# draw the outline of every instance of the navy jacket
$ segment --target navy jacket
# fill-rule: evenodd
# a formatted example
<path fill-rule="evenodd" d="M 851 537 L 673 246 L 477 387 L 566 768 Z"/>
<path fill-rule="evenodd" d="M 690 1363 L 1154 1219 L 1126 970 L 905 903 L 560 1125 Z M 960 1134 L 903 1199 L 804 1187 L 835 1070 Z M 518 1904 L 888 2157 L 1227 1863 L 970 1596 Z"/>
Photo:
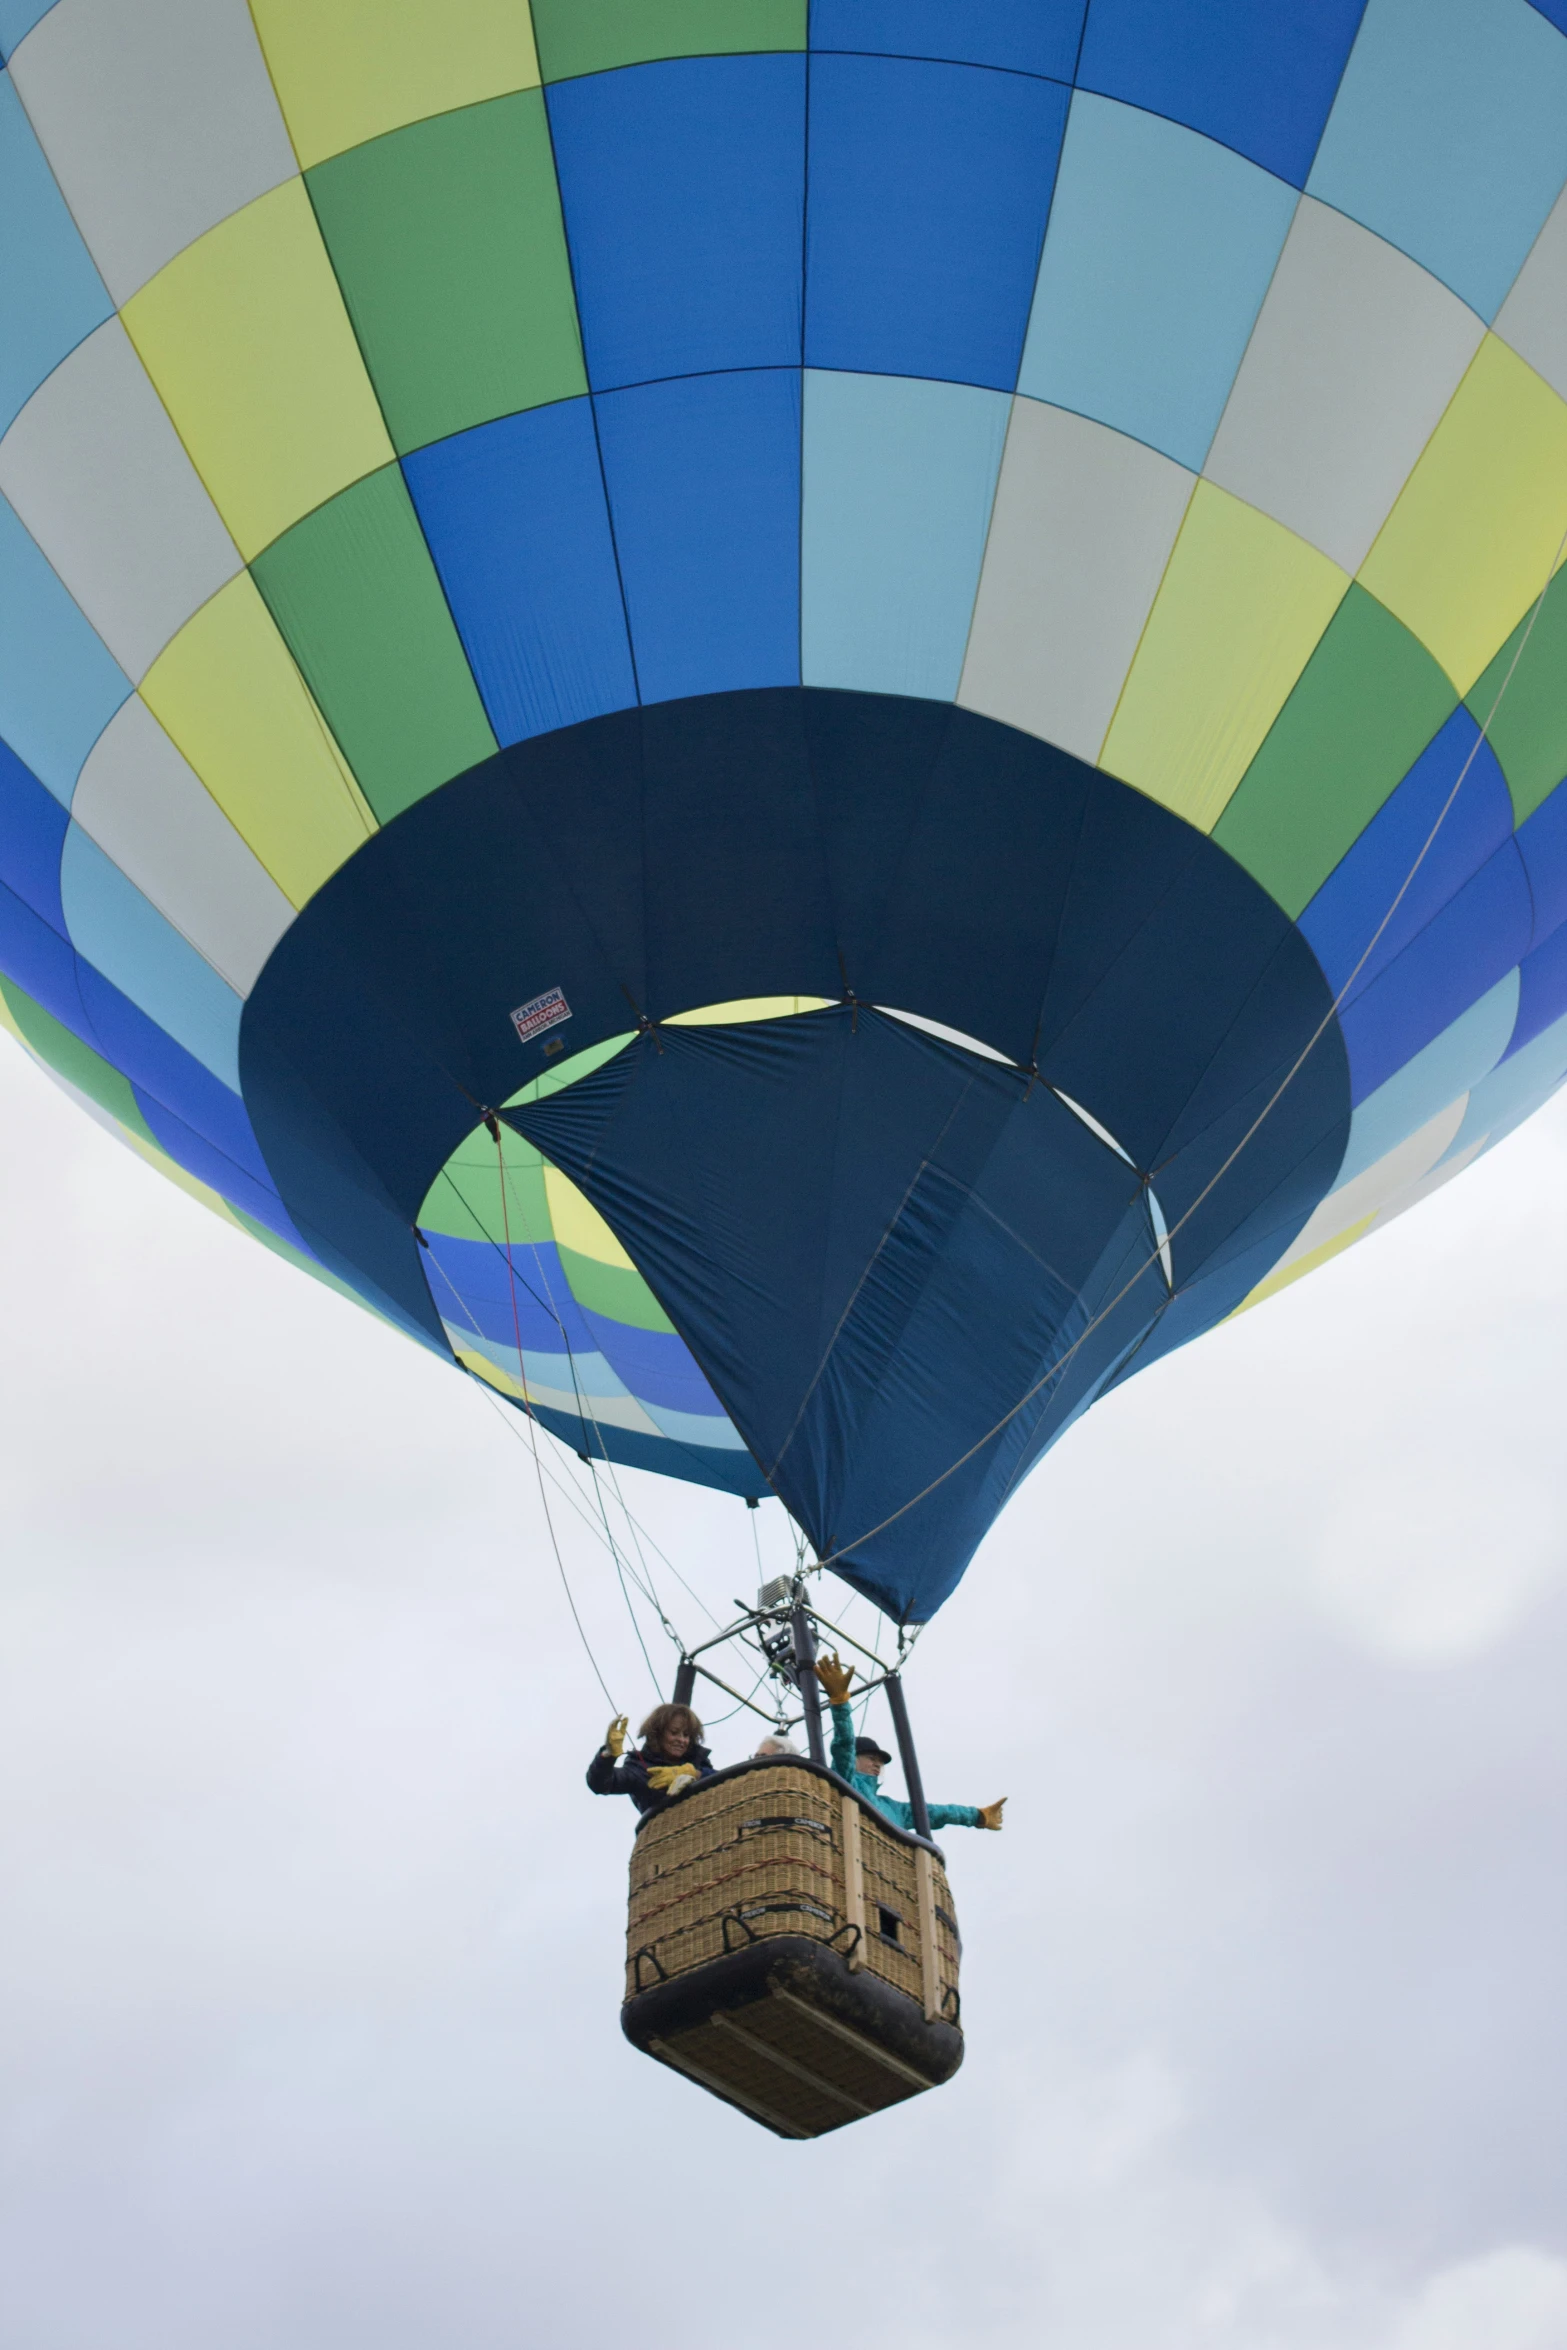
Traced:
<path fill-rule="evenodd" d="M 665 1793 L 649 1786 L 648 1771 L 666 1764 L 669 1758 L 642 1748 L 617 1759 L 602 1748 L 592 1758 L 586 1776 L 587 1787 L 597 1795 L 628 1794 L 640 1814 L 661 1810 L 671 1800 Z M 708 1749 L 693 1742 L 682 1759 L 694 1765 L 700 1779 L 714 1774 Z"/>

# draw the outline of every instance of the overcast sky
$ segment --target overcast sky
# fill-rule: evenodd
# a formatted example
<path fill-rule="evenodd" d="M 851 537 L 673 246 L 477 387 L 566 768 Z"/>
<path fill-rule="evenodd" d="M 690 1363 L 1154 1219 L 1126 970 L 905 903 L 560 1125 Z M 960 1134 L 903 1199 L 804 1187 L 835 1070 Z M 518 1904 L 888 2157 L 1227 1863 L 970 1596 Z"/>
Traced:
<path fill-rule="evenodd" d="M 607 1710 L 565 1609 L 525 1442 L 470 1384 L 202 1212 L 99 1131 L 0 1039 L 0 1507 L 0 2350 L 721 2350 L 817 2337 L 888 2350 L 1567 2350 L 1567 1101 L 1395 1227 L 1111 1397 L 1036 1471 L 919 1650 L 910 1696 L 935 1799 L 1011 1798 L 1005 1835 L 946 1839 L 965 1932 L 966 2067 L 950 2088 L 813 2145 L 785 2145 L 626 2048 L 617 2023 L 629 1806 L 590 1799 L 581 1778 Z M 629 1506 L 715 1609 L 756 1581 L 742 1505 L 623 1472 Z M 653 1695 L 604 1552 L 561 1499 L 561 1548 L 606 1679 L 633 1713 Z M 768 1560 L 788 1552 L 777 1504 L 759 1515 Z M 738 1722 L 712 1733 L 720 1761 L 747 1750 Z"/>

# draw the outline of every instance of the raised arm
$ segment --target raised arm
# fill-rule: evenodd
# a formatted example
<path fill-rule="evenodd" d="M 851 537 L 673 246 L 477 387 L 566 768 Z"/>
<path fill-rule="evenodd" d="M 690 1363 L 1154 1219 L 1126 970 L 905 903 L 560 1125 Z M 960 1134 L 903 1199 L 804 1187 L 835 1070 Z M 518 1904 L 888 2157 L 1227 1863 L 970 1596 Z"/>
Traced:
<path fill-rule="evenodd" d="M 856 1762 L 853 1724 L 849 1696 L 854 1667 L 843 1665 L 837 1654 L 818 1656 L 814 1669 L 831 1708 L 832 1732 L 831 1767 L 841 1777 L 851 1779 L 855 1776 Z"/>

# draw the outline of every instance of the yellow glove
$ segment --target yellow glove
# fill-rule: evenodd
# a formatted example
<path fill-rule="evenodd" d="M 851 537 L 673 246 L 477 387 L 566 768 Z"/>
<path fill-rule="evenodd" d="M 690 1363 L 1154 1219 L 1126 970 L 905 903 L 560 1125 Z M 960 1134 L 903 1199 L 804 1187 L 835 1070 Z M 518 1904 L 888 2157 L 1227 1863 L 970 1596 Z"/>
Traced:
<path fill-rule="evenodd" d="M 656 1766 L 648 1770 L 647 1777 L 649 1786 L 670 1796 L 679 1791 L 686 1780 L 694 1781 L 699 1776 L 696 1767 L 688 1762 L 675 1765 Z"/>
<path fill-rule="evenodd" d="M 1002 1814 L 1007 1798 L 1002 1798 L 987 1806 L 980 1807 L 980 1824 L 983 1828 L 999 1832 L 1003 1826 Z"/>
<path fill-rule="evenodd" d="M 845 1666 L 835 1652 L 816 1658 L 814 1669 L 830 1704 L 835 1706 L 849 1702 L 850 1685 L 855 1669 L 852 1665 Z"/>
<path fill-rule="evenodd" d="M 604 1743 L 604 1750 L 617 1759 L 623 1754 L 628 1728 L 628 1717 L 624 1714 L 615 1718 L 609 1726 Z"/>

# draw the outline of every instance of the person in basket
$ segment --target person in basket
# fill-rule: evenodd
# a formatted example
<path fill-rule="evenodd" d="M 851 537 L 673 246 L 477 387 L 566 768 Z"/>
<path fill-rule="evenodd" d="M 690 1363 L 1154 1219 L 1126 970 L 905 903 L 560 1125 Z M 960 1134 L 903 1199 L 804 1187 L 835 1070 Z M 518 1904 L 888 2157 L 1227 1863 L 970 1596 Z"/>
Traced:
<path fill-rule="evenodd" d="M 854 1667 L 844 1665 L 835 1653 L 818 1657 L 814 1669 L 830 1704 L 833 1730 L 831 1760 L 833 1770 L 901 1830 L 914 1832 L 913 1812 L 909 1805 L 879 1791 L 880 1772 L 892 1758 L 873 1738 L 854 1735 L 849 1696 Z M 984 1806 L 930 1804 L 928 1808 L 931 1831 L 958 1825 L 1000 1831 L 1006 1797 Z"/>
<path fill-rule="evenodd" d="M 625 1749 L 629 1718 L 621 1714 L 610 1725 L 603 1745 L 590 1762 L 585 1781 L 594 1794 L 629 1796 L 641 1815 L 662 1809 L 669 1801 L 714 1772 L 710 1755 L 703 1742 L 703 1723 L 688 1706 L 670 1703 L 657 1706 L 640 1727 L 640 1747 L 627 1756 Z"/>

